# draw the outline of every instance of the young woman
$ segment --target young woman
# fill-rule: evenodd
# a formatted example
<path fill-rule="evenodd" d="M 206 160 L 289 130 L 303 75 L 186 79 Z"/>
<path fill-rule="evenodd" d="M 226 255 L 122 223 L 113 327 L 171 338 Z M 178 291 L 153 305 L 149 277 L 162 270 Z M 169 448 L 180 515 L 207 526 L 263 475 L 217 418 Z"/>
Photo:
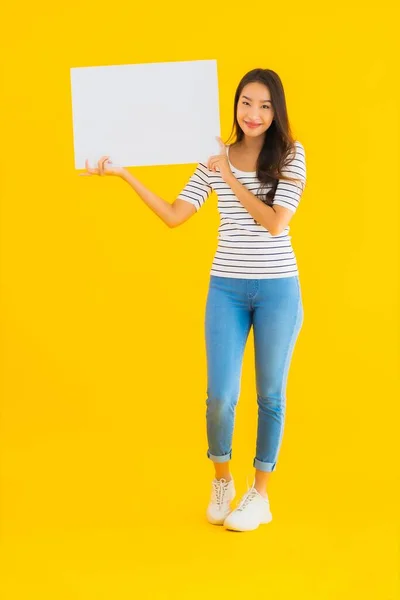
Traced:
<path fill-rule="evenodd" d="M 276 466 L 284 429 L 288 372 L 295 344 L 303 322 L 303 308 L 298 268 L 289 233 L 289 222 L 297 208 L 306 182 L 305 150 L 302 144 L 291 136 L 283 86 L 279 76 L 273 70 L 257 68 L 247 73 L 240 81 L 234 97 L 234 143 L 226 146 L 219 137 L 221 153 L 210 157 L 207 164 L 199 163 L 189 181 L 172 205 L 150 191 L 124 168 L 113 167 L 107 156 L 100 158 L 97 169 L 91 169 L 86 161 L 87 175 L 118 175 L 128 182 L 147 205 L 170 227 L 175 227 L 185 222 L 200 209 L 213 191 L 217 193 L 220 218 L 218 245 L 211 269 L 205 316 L 205 328 L 208 378 L 206 406 L 206 417 L 208 444 L 207 457 L 214 463 L 215 475 L 211 485 L 211 498 L 206 512 L 208 521 L 236 531 L 252 530 L 272 519 L 267 489 L 269 479 Z M 232 512 L 230 505 L 236 494 L 229 464 L 232 454 L 232 441 L 236 406 L 239 398 L 243 356 L 249 332 L 252 325 L 254 334 L 255 366 L 258 412 L 258 426 L 254 461 L 255 479 Z"/>

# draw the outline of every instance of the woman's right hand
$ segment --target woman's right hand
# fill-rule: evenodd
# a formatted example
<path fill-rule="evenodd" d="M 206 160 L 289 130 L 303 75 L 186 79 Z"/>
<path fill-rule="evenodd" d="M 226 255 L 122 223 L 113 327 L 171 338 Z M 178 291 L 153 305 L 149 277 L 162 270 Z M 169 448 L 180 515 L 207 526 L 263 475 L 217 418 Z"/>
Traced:
<path fill-rule="evenodd" d="M 102 176 L 106 175 L 121 176 L 125 171 L 123 167 L 116 166 L 112 165 L 112 161 L 108 160 L 110 156 L 102 156 L 98 162 L 98 168 L 93 168 L 89 167 L 88 159 L 85 160 L 85 165 L 87 172 L 81 175 L 87 176 L 96 175 Z"/>

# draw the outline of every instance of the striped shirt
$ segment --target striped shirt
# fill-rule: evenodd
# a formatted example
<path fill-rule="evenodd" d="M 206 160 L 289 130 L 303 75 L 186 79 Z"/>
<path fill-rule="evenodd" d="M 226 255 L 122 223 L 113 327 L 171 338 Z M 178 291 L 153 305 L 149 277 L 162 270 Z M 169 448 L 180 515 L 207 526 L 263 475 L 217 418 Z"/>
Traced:
<path fill-rule="evenodd" d="M 219 173 L 210 172 L 204 163 L 200 162 L 178 198 L 193 204 L 198 212 L 213 191 L 217 193 L 220 218 L 217 238 L 218 242 L 211 269 L 211 275 L 224 277 L 260 279 L 289 277 L 298 275 L 298 268 L 289 233 L 289 225 L 278 235 L 272 236 L 264 226 L 258 224 L 234 194 L 228 184 L 224 182 Z M 282 174 L 300 179 L 300 181 L 293 182 L 279 180 L 273 201 L 274 205 L 286 207 L 294 213 L 298 206 L 306 181 L 305 151 L 301 142 L 295 141 L 295 152 Z M 255 194 L 262 186 L 255 172 L 246 172 L 238 170 L 229 162 L 232 172 L 242 185 Z M 271 184 L 263 188 L 262 197 L 273 186 Z M 226 147 L 229 161 L 229 146 Z"/>

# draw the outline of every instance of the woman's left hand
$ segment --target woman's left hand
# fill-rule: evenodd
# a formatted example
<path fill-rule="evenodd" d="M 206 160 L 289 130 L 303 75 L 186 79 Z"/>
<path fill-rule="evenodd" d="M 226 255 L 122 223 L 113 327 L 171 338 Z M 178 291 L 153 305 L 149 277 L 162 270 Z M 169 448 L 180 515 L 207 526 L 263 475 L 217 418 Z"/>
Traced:
<path fill-rule="evenodd" d="M 227 179 L 233 175 L 229 163 L 228 159 L 225 145 L 220 137 L 216 137 L 220 145 L 221 149 L 220 154 L 209 157 L 207 165 L 208 170 L 220 173 L 222 179 L 226 182 Z"/>

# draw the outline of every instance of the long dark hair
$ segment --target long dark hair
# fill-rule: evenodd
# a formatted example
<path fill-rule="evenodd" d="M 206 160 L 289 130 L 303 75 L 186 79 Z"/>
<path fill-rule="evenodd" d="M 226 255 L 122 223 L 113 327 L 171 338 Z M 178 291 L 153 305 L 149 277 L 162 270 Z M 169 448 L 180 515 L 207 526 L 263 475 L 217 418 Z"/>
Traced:
<path fill-rule="evenodd" d="M 281 80 L 277 73 L 269 69 L 256 68 L 245 74 L 239 83 L 234 98 L 234 123 L 228 142 L 235 133 L 235 143 L 239 142 L 244 138 L 244 133 L 239 125 L 236 114 L 238 102 L 243 89 L 249 83 L 257 82 L 265 85 L 269 89 L 274 113 L 274 118 L 265 135 L 264 143 L 257 160 L 257 177 L 262 184 L 258 194 L 261 200 L 271 207 L 279 179 L 291 181 L 296 181 L 297 179 L 283 175 L 282 171 L 295 154 L 296 150 L 293 136 L 291 132 L 287 111 L 285 95 Z M 261 193 L 272 183 L 272 188 L 262 197 Z"/>

